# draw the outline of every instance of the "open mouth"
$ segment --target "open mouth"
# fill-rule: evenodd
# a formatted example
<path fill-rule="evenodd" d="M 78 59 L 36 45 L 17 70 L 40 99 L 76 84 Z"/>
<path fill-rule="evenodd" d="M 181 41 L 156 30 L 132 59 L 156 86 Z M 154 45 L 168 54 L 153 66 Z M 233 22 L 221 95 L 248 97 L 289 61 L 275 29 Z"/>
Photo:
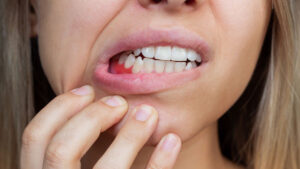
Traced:
<path fill-rule="evenodd" d="M 175 87 L 197 79 L 201 76 L 206 69 L 210 59 L 210 48 L 204 40 L 195 33 L 182 29 L 163 30 L 147 29 L 142 31 L 138 31 L 119 40 L 109 48 L 100 54 L 98 62 L 94 70 L 93 79 L 96 86 L 110 93 L 121 94 L 144 94 L 157 92 Z"/>
<path fill-rule="evenodd" d="M 149 47 L 140 48 L 135 50 L 122 52 L 111 58 L 109 62 L 109 67 L 108 69 L 109 73 L 118 74 L 128 74 L 149 73 L 166 73 L 181 72 L 193 69 L 201 65 L 202 61 L 200 54 L 193 50 L 179 47 L 175 46 L 151 46 Z"/>

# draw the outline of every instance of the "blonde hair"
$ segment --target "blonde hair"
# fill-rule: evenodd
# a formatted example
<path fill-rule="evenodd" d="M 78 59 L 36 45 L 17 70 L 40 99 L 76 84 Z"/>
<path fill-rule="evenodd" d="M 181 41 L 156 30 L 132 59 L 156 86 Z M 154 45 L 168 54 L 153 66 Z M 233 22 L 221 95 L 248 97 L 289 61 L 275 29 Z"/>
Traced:
<path fill-rule="evenodd" d="M 1 76 L 0 85 L 0 131 L 1 135 L 0 140 L 0 169 L 11 169 L 18 168 L 18 157 L 22 133 L 25 126 L 31 118 L 34 112 L 33 105 L 32 75 L 31 68 L 29 37 L 29 24 L 28 0 L 23 0 L 19 1 L 15 0 L 0 0 L 0 20 L 1 24 L 0 41 L 0 78 Z"/>
<path fill-rule="evenodd" d="M 299 70 L 300 63 L 299 52 L 299 19 L 297 22 L 296 20 L 298 16 L 294 13 L 299 10 L 299 4 L 295 4 L 294 1 L 278 0 L 274 2 L 275 16 L 273 26 L 272 43 L 272 47 L 270 65 L 266 83 L 256 120 L 257 121 L 254 127 L 253 134 L 254 141 L 253 168 L 258 169 L 264 169 L 268 168 L 277 169 L 295 169 L 300 168 L 300 108 L 299 87 L 300 83 Z"/>
<path fill-rule="evenodd" d="M 237 112 L 236 124 L 242 125 L 240 132 L 238 126 L 236 125 L 226 131 L 230 136 L 228 144 L 222 144 L 223 150 L 229 147 L 234 150 L 228 150 L 233 154 L 230 158 L 237 163 L 241 163 L 249 168 L 260 169 L 300 169 L 300 103 L 299 96 L 300 90 L 299 69 L 300 55 L 298 49 L 300 40 L 299 37 L 299 27 L 296 12 L 300 10 L 300 6 L 292 0 L 274 0 L 274 13 L 270 27 L 272 31 L 271 52 L 266 52 L 264 47 L 259 60 L 265 61 L 258 64 L 256 69 L 244 95 L 228 112 L 225 116 L 232 116 L 232 112 Z M 29 0 L 0 0 L 0 20 L 1 24 L 0 41 L 0 75 L 1 79 L 0 84 L 0 128 L 1 132 L 0 143 L 0 169 L 6 169 L 19 168 L 19 158 L 21 142 L 21 138 L 23 130 L 34 114 L 33 81 L 32 61 L 30 50 Z M 219 121 L 224 124 L 228 124 L 229 120 L 224 118 Z M 248 123 L 249 119 L 244 117 L 251 117 L 254 123 Z M 227 141 L 220 139 L 225 143 Z M 251 131 L 249 135 L 247 131 Z"/>

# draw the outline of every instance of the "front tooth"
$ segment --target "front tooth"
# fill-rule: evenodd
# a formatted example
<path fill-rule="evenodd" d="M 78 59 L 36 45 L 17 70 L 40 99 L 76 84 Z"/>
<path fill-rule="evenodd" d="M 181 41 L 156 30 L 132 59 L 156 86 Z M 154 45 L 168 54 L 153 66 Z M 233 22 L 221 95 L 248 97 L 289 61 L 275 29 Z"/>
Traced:
<path fill-rule="evenodd" d="M 166 47 L 160 46 L 156 48 L 155 60 L 156 59 L 165 60 L 170 60 L 171 58 L 172 51 L 170 46 L 164 46 Z"/>
<path fill-rule="evenodd" d="M 186 63 L 184 62 L 176 62 L 174 68 L 175 72 L 181 72 L 185 69 L 186 65 Z"/>
<path fill-rule="evenodd" d="M 138 57 L 136 60 L 132 69 L 132 73 L 139 73 L 143 67 L 143 61 L 141 57 Z"/>
<path fill-rule="evenodd" d="M 190 50 L 190 48 L 187 52 L 187 58 L 191 61 L 195 61 L 198 55 L 194 50 Z"/>
<path fill-rule="evenodd" d="M 154 67 L 154 60 L 152 60 L 154 59 L 144 58 L 143 62 L 144 62 L 143 66 L 144 64 L 143 68 L 144 66 L 144 71 L 147 73 L 151 73 L 153 71 Z"/>
<path fill-rule="evenodd" d="M 129 68 L 133 65 L 134 65 L 135 61 L 135 56 L 132 54 L 130 54 L 126 60 L 125 63 L 124 67 L 128 69 Z"/>
<path fill-rule="evenodd" d="M 126 60 L 128 55 L 127 56 L 124 52 L 120 57 L 118 61 L 118 64 L 124 64 Z"/>
<path fill-rule="evenodd" d="M 136 49 L 135 51 L 134 49 L 134 54 L 135 56 L 139 56 L 141 53 L 141 49 Z"/>
<path fill-rule="evenodd" d="M 155 48 L 153 47 L 144 47 L 146 48 L 142 48 L 142 52 L 143 56 L 149 58 L 153 58 L 155 54 Z"/>
<path fill-rule="evenodd" d="M 166 61 L 165 69 L 164 72 L 169 73 L 170 73 L 174 72 L 174 62 L 168 61 Z"/>
<path fill-rule="evenodd" d="M 159 73 L 163 73 L 165 66 L 165 61 L 155 60 L 154 62 L 154 66 L 155 72 Z"/>
<path fill-rule="evenodd" d="M 176 61 L 186 61 L 187 59 L 186 53 L 186 49 L 178 47 L 173 47 L 172 49 L 172 53 L 171 60 Z"/>

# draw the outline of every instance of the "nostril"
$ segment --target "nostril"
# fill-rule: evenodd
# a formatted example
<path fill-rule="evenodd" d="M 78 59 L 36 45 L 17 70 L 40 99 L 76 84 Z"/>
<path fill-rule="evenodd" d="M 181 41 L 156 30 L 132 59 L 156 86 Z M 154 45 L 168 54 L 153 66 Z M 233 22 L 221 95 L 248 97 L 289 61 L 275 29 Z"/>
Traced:
<path fill-rule="evenodd" d="M 159 3 L 163 0 L 152 0 L 153 3 Z"/>
<path fill-rule="evenodd" d="M 192 5 L 196 3 L 196 0 L 186 0 L 183 2 L 187 5 Z M 150 0 L 154 3 L 159 3 L 163 1 L 166 1 L 167 2 L 172 0 Z"/>
<path fill-rule="evenodd" d="M 186 0 L 185 3 L 187 5 L 192 5 L 196 3 L 196 0 Z"/>

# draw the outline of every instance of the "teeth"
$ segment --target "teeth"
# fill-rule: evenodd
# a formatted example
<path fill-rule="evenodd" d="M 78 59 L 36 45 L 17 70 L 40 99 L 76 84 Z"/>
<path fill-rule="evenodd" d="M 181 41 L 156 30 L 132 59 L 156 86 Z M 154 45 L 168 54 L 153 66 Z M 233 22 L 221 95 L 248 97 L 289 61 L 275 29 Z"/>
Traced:
<path fill-rule="evenodd" d="M 141 53 L 141 49 L 136 49 L 135 51 L 134 49 L 134 54 L 135 56 L 139 56 Z"/>
<path fill-rule="evenodd" d="M 155 53 L 155 48 L 153 47 L 144 47 L 146 48 L 142 48 L 142 52 L 143 56 L 149 58 L 153 58 Z"/>
<path fill-rule="evenodd" d="M 186 52 L 187 54 L 186 49 L 178 47 L 173 47 L 172 49 L 172 53 L 171 60 L 178 61 L 186 61 L 187 59 Z"/>
<path fill-rule="evenodd" d="M 159 46 L 161 47 L 157 47 L 156 50 L 155 59 L 166 60 L 170 60 L 171 58 L 172 51 L 170 46 L 164 46 L 166 47 Z"/>
<path fill-rule="evenodd" d="M 125 63 L 124 67 L 128 69 L 129 68 L 134 65 L 135 61 L 135 56 L 132 54 L 130 54 L 126 60 Z"/>
<path fill-rule="evenodd" d="M 144 58 L 143 62 L 144 60 L 144 71 L 147 73 L 151 73 L 153 71 L 154 67 L 154 60 L 153 59 L 145 58 Z"/>
<path fill-rule="evenodd" d="M 132 69 L 132 73 L 139 73 L 143 67 L 143 61 L 141 57 L 138 57 L 136 60 Z"/>
<path fill-rule="evenodd" d="M 175 72 L 181 72 L 185 69 L 186 65 L 186 63 L 184 62 L 176 62 L 174 68 Z"/>
<path fill-rule="evenodd" d="M 185 70 L 190 70 L 197 67 L 197 66 L 196 62 L 188 62 L 186 65 L 186 62 L 181 62 L 167 61 L 157 60 L 146 58 L 142 59 L 142 57 L 140 56 L 136 58 L 135 57 L 133 54 L 131 54 L 127 57 L 128 56 L 121 56 L 119 62 L 120 62 L 121 58 L 123 61 L 125 57 L 126 60 L 124 66 L 127 69 L 131 67 L 132 67 L 132 73 L 138 73 L 142 71 L 146 73 L 152 73 L 153 71 L 157 73 L 164 73 L 162 72 L 168 73 L 177 72 L 181 72 Z"/>
<path fill-rule="evenodd" d="M 126 69 L 132 68 L 132 73 L 137 73 L 141 72 L 148 73 L 156 72 L 157 73 L 161 73 L 166 72 L 164 73 L 180 72 L 198 67 L 197 66 L 196 62 L 199 63 L 202 61 L 201 57 L 198 53 L 193 50 L 179 47 L 175 46 L 174 47 L 168 46 L 160 46 L 156 47 L 150 46 L 151 47 L 146 47 L 138 49 L 131 51 L 124 52 L 120 57 L 117 64 L 123 64 Z M 144 55 L 144 60 L 143 58 Z"/>
<path fill-rule="evenodd" d="M 192 66 L 192 68 L 196 68 L 197 66 L 195 62 L 191 62 Z"/>
<path fill-rule="evenodd" d="M 197 57 L 198 54 L 194 51 L 192 50 L 188 50 L 187 53 L 187 58 L 191 61 L 195 61 Z"/>
<path fill-rule="evenodd" d="M 164 72 L 166 73 L 170 73 L 174 72 L 174 62 L 168 61 L 166 61 L 165 69 Z"/>
<path fill-rule="evenodd" d="M 157 60 L 155 60 L 154 63 L 154 68 L 157 73 L 163 73 L 165 66 L 165 61 Z"/>
<path fill-rule="evenodd" d="M 186 70 L 191 70 L 192 69 L 192 65 L 190 61 L 186 66 L 185 69 Z"/>
<path fill-rule="evenodd" d="M 124 52 L 120 57 L 118 61 L 118 64 L 124 64 L 126 60 L 128 55 L 127 56 Z"/>
<path fill-rule="evenodd" d="M 197 67 L 197 64 L 194 62 L 188 62 L 188 63 L 185 68 L 185 70 L 190 70 Z"/>
<path fill-rule="evenodd" d="M 145 47 L 141 49 L 137 49 L 133 51 L 130 53 L 125 53 L 128 54 L 135 54 L 133 55 L 138 56 L 142 53 L 144 57 L 149 58 L 154 58 L 156 59 L 170 61 L 170 60 L 177 61 L 185 61 L 189 60 L 190 61 L 194 61 L 201 62 L 202 60 L 200 55 L 196 52 L 194 50 L 188 49 L 183 48 L 175 46 L 174 47 L 168 46 L 162 46 L 154 47 L 150 46 L 152 47 Z"/>

